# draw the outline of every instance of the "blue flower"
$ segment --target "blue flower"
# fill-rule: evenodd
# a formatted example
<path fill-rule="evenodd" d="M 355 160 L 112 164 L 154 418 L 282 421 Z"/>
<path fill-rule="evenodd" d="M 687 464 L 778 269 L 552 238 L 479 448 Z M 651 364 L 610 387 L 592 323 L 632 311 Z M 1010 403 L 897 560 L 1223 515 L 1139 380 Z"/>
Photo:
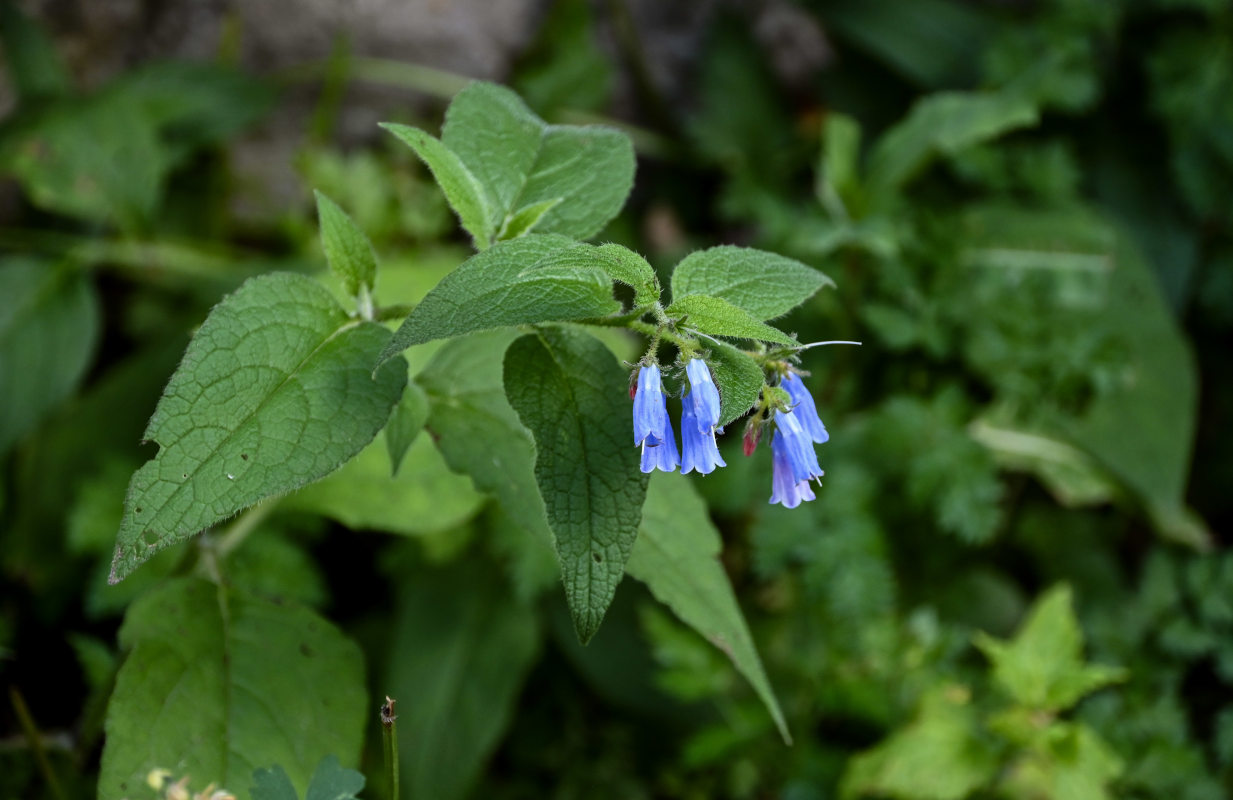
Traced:
<path fill-rule="evenodd" d="M 696 404 L 691 399 L 697 388 L 682 400 L 682 416 L 681 420 L 683 456 L 681 462 L 681 472 L 684 474 L 694 470 L 704 475 L 710 473 L 718 466 L 727 466 L 717 449 L 714 426 L 706 431 L 696 416 Z"/>
<path fill-rule="evenodd" d="M 786 439 L 777 432 L 772 441 L 773 464 L 772 494 L 769 503 L 780 503 L 787 508 L 795 508 L 803 501 L 815 500 L 815 496 L 807 480 L 797 480 Z"/>
<path fill-rule="evenodd" d="M 701 433 L 712 435 L 719 421 L 720 409 L 720 399 L 709 369 L 704 361 L 694 357 L 686 364 L 686 372 L 690 387 L 690 391 L 683 401 L 685 405 L 692 407 L 692 415 Z"/>
<path fill-rule="evenodd" d="M 642 472 L 650 472 L 657 468 L 667 472 L 674 471 L 680 462 L 662 388 L 660 370 L 656 364 L 641 367 L 633 407 L 634 443 L 642 447 L 641 468 Z"/>
<path fill-rule="evenodd" d="M 781 385 L 788 392 L 793 404 L 793 411 L 797 416 L 804 430 L 815 443 L 824 443 L 829 440 L 829 435 L 818 415 L 814 401 L 812 397 L 798 376 L 789 372 L 783 380 Z"/>
<path fill-rule="evenodd" d="M 774 452 L 782 452 L 796 482 L 806 481 L 823 475 L 811 439 L 793 410 L 778 411 L 774 416 L 775 428 L 772 443 L 772 448 L 779 448 Z"/>

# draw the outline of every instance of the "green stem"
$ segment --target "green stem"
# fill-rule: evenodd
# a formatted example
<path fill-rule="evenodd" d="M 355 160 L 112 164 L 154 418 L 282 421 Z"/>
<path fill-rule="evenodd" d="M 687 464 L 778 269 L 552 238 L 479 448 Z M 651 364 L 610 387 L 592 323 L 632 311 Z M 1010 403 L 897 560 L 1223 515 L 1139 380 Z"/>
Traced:
<path fill-rule="evenodd" d="M 219 560 L 223 560 L 243 542 L 277 505 L 277 499 L 271 499 L 256 504 L 239 516 L 222 534 L 213 549 Z"/>
<path fill-rule="evenodd" d="M 395 700 L 387 696 L 385 703 L 381 706 L 380 715 L 383 733 L 383 746 L 385 766 L 391 800 L 399 800 L 399 767 L 396 722 L 397 716 L 394 712 Z"/>
<path fill-rule="evenodd" d="M 54 797 L 58 800 L 65 800 L 65 796 L 52 769 L 42 742 L 42 738 L 22 696 L 16 688 L 11 686 L 9 692 L 11 705 L 34 754 L 37 765 Z"/>

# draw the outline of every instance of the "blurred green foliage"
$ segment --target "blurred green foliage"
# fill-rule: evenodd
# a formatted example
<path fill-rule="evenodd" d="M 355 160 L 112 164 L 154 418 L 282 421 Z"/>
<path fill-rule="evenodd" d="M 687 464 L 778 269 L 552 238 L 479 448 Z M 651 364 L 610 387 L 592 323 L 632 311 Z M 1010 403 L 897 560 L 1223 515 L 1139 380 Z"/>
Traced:
<path fill-rule="evenodd" d="M 1219 0 L 1046 0 L 1037 4 L 801 2 L 826 33 L 830 59 L 803 88 L 778 79 L 742 11 L 712 19 L 681 102 L 642 79 L 628 80 L 641 158 L 634 199 L 601 236 L 636 248 L 663 271 L 689 247 L 727 242 L 773 249 L 820 268 L 838 284 L 779 321 L 806 340 L 862 339 L 863 347 L 811 350 L 809 386 L 831 431 L 818 500 L 791 511 L 769 506 L 769 455 L 740 456 L 737 431 L 720 442 L 729 467 L 697 481 L 679 509 L 665 503 L 643 523 L 723 540 L 722 560 L 767 673 L 744 682 L 731 660 L 656 604 L 702 602 L 708 590 L 648 577 L 671 559 L 638 552 L 619 590 L 604 626 L 585 649 L 576 641 L 542 522 L 487 501 L 534 477 L 512 469 L 470 482 L 480 458 L 528 466 L 530 443 L 500 390 L 501 351 L 451 343 L 408 350 L 409 371 L 424 394 L 404 401 L 414 441 L 376 442 L 339 473 L 196 540 L 168 549 L 116 587 L 105 582 L 129 473 L 153 453 L 137 442 L 190 333 L 222 294 L 269 268 L 324 274 L 311 189 L 328 194 L 368 236 L 382 268 L 373 293 L 386 304 L 413 304 L 462 257 L 445 201 L 405 148 L 342 149 L 315 135 L 298 152 L 302 201 L 260 227 L 236 213 L 244 186 L 228 166 L 228 147 L 277 102 L 271 85 L 222 64 L 147 64 L 88 94 L 78 91 L 45 32 L 0 2 L 0 42 L 19 105 L 0 124 L 0 172 L 15 200 L 0 229 L 0 680 L 23 699 L 0 710 L 0 796 L 85 797 L 95 793 L 107 697 L 145 690 L 131 675 L 114 688 L 119 667 L 171 656 L 142 635 L 142 609 L 178 594 L 194 599 L 213 576 L 255 626 L 291 614 L 360 644 L 335 686 L 318 676 L 309 695 L 360 698 L 343 727 L 367 711 L 365 796 L 384 797 L 376 701 L 387 692 L 400 700 L 404 794 L 415 797 L 1152 798 L 1195 800 L 1227 796 L 1233 779 L 1233 570 L 1221 535 L 1231 518 L 1233 376 L 1226 356 L 1233 318 L 1233 13 Z M 649 75 L 635 32 L 603 46 L 624 5 L 558 0 L 510 81 L 548 121 L 577 121 L 608 113 L 626 74 Z M 315 734 L 264 797 L 301 793 L 331 742 Z M 769 683 L 795 742 L 786 748 L 762 702 Z M 209 680 L 221 640 L 186 637 Z M 450 431 L 488 441 L 484 453 L 449 449 Z M 33 758 L 26 727 L 42 730 L 42 759 Z M 404 452 L 392 478 L 386 448 Z"/>

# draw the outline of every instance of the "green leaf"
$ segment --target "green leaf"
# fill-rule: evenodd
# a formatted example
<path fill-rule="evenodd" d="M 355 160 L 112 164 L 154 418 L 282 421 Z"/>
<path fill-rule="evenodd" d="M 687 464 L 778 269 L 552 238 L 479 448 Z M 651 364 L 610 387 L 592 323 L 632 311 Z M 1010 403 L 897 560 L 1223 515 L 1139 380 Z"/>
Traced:
<path fill-rule="evenodd" d="M 613 355 L 597 339 L 573 330 L 551 327 L 515 341 L 505 353 L 505 387 L 509 402 L 536 440 L 535 474 L 556 544 L 567 597 L 579 639 L 584 643 L 594 635 L 621 579 L 637 533 L 647 482 L 628 438 L 628 388 L 624 373 Z"/>
<path fill-rule="evenodd" d="M 342 767 L 337 757 L 332 754 L 323 759 L 314 772 L 304 800 L 357 800 L 358 793 L 363 790 L 366 780 L 363 774 L 355 770 Z"/>
<path fill-rule="evenodd" d="M 637 540 L 627 566 L 630 575 L 647 585 L 655 597 L 727 656 L 750 683 L 767 708 L 785 742 L 791 744 L 790 733 L 720 559 L 721 539 L 709 517 L 706 506 L 685 477 L 678 474 L 655 473 L 650 481 Z"/>
<path fill-rule="evenodd" d="M 769 252 L 733 246 L 719 246 L 691 253 L 676 266 L 672 276 L 673 300 L 692 295 L 709 295 L 720 298 L 745 311 L 758 320 L 766 320 L 781 316 L 806 300 L 823 287 L 835 285 L 827 276 L 797 261 Z"/>
<path fill-rule="evenodd" d="M 250 280 L 215 307 L 192 340 L 179 367 L 166 388 L 144 435 L 160 445 L 159 453 L 136 472 L 130 484 L 112 568 L 111 582 L 119 581 L 158 550 L 187 538 L 268 496 L 288 492 L 328 474 L 364 448 L 385 423 L 407 380 L 403 361 L 382 367 L 374 379 L 369 368 L 390 336 L 381 325 L 350 320 L 325 289 L 313 280 L 293 274 L 275 273 Z"/>
<path fill-rule="evenodd" d="M 53 41 L 46 31 L 24 14 L 9 0 L 2 0 L 0 4 L 0 41 L 8 71 L 22 102 L 68 94 L 72 89 L 70 77 L 58 55 Z"/>
<path fill-rule="evenodd" d="M 477 250 L 484 250 L 488 248 L 497 229 L 491 222 L 492 212 L 485 197 L 484 189 L 476 178 L 456 154 L 438 140 L 425 132 L 414 127 L 392 123 L 382 123 L 381 127 L 386 129 L 414 150 L 417 156 L 428 166 L 450 205 L 457 214 L 462 225 L 472 236 Z"/>
<path fill-rule="evenodd" d="M 251 800 L 298 800 L 298 796 L 289 778 L 281 766 L 275 765 L 267 768 L 259 768 L 253 772 L 250 792 Z"/>
<path fill-rule="evenodd" d="M 826 118 L 820 160 L 816 176 L 815 193 L 832 218 L 842 220 L 848 218 L 850 207 L 856 202 L 860 189 L 860 150 L 861 130 L 858 122 L 849 116 L 831 112 Z"/>
<path fill-rule="evenodd" d="M 495 495 L 507 513 L 522 529 L 548 543 L 552 537 L 535 477 L 535 446 L 532 438 L 507 400 L 504 387 L 503 367 L 506 350 L 518 334 L 508 329 L 474 334 L 448 342 L 416 378 L 430 399 L 428 426 L 450 469 L 470 476 L 478 489 Z"/>
<path fill-rule="evenodd" d="M 516 700 L 539 649 L 540 635 L 536 610 L 513 596 L 495 566 L 475 558 L 460 561 L 444 570 L 413 573 L 405 582 L 394 627 L 387 676 L 388 693 L 398 701 L 401 780 L 407 797 L 458 800 L 466 796 L 511 720 Z"/>
<path fill-rule="evenodd" d="M 308 786 L 310 773 L 323 757 L 336 753 L 347 765 L 358 765 L 367 705 L 360 649 L 325 620 L 304 609 L 264 601 L 234 589 L 187 577 L 169 582 L 132 604 L 120 633 L 120 644 L 131 651 L 119 672 L 106 719 L 106 738 L 98 787 L 99 800 L 132 796 L 155 767 L 172 768 L 192 776 L 195 784 L 214 782 L 247 799 L 246 783 L 258 764 L 280 764 L 300 792 Z"/>
<path fill-rule="evenodd" d="M 611 279 L 597 266 L 578 266 L 577 253 L 561 255 L 576 244 L 561 235 L 530 235 L 518 239 L 500 243 L 470 258 L 442 280 L 417 306 L 396 332 L 381 356 L 382 361 L 413 345 L 481 330 L 530 323 L 581 319 L 606 315 L 620 308 L 612 296 Z"/>
<path fill-rule="evenodd" d="M 688 295 L 675 300 L 666 310 L 668 317 L 681 320 L 677 325 L 707 334 L 774 342 L 789 345 L 798 345 L 797 341 L 775 328 L 758 321 L 746 311 L 721 298 L 707 295 Z"/>
<path fill-rule="evenodd" d="M 375 284 L 377 265 L 375 253 L 369 239 L 348 215 L 329 198 L 320 191 L 315 191 L 323 249 L 331 270 L 342 279 L 348 293 L 353 296 L 359 296 L 362 288 L 371 292 Z"/>
<path fill-rule="evenodd" d="M 306 511 L 327 516 L 354 530 L 374 530 L 411 536 L 432 534 L 451 529 L 472 517 L 484 500 L 475 492 L 467 478 L 450 472 L 430 440 L 420 437 L 411 447 L 397 476 L 390 476 L 387 452 L 376 440 L 340 469 L 320 481 L 305 487 L 281 501 L 280 508 Z"/>
<path fill-rule="evenodd" d="M 532 232 L 538 224 L 550 210 L 560 203 L 563 198 L 557 197 L 524 208 L 505 220 L 502 228 L 498 233 L 497 238 L 503 240 L 517 238 Z"/>
<path fill-rule="evenodd" d="M 966 687 L 952 685 L 936 689 L 925 696 L 914 720 L 874 748 L 851 758 L 841 782 L 839 797 L 846 798 L 874 795 L 905 800 L 961 800 L 996 779 L 999 766 L 997 754 L 982 733 Z"/>
<path fill-rule="evenodd" d="M 1071 590 L 1064 584 L 1052 588 L 1036 601 L 1014 640 L 1002 641 L 979 632 L 974 641 L 992 662 L 994 679 L 1009 696 L 1022 705 L 1043 711 L 1054 712 L 1067 709 L 1091 692 L 1108 685 L 1125 680 L 1129 673 L 1122 668 L 1084 664 L 1082 660 L 1083 636 L 1072 608 Z"/>
<path fill-rule="evenodd" d="M 708 344 L 710 353 L 707 363 L 711 368 L 720 396 L 720 412 L 719 427 L 725 426 L 746 413 L 757 401 L 765 382 L 763 370 L 752 357 L 730 345 L 712 342 Z"/>
<path fill-rule="evenodd" d="M 631 286 L 635 291 L 635 302 L 639 305 L 659 300 L 660 294 L 659 281 L 654 270 L 644 257 L 618 244 L 609 243 L 592 248 L 587 255 L 596 258 L 600 267 L 615 281 Z"/>
<path fill-rule="evenodd" d="M 429 413 L 429 402 L 427 396 L 419 386 L 413 382 L 408 382 L 402 397 L 396 406 L 384 430 L 384 434 L 391 467 L 390 474 L 396 477 L 407 450 L 415 440 L 425 424 Z"/>
<path fill-rule="evenodd" d="M 870 155 L 867 182 L 875 207 L 883 207 L 896 192 L 939 156 L 952 156 L 968 148 L 1020 128 L 1034 126 L 1039 121 L 1039 112 L 1034 102 L 1025 95 L 1010 91 L 994 93 L 958 92 L 939 92 L 928 95 L 917 101 L 906 118 L 887 131 L 875 144 Z"/>
<path fill-rule="evenodd" d="M 92 359 L 99 333 L 100 315 L 99 302 L 91 283 L 78 272 L 24 260 L 0 261 L 0 347 L 0 427 L 0 456 L 32 429 L 77 387 Z"/>

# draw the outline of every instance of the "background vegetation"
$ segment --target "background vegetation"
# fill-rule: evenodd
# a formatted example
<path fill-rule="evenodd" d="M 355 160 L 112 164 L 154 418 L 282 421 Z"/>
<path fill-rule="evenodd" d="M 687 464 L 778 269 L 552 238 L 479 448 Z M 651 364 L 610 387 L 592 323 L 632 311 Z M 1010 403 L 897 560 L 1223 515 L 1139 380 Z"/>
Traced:
<path fill-rule="evenodd" d="M 733 432 L 720 443 L 729 468 L 693 481 L 723 539 L 723 558 L 795 742 L 786 747 L 758 696 L 719 650 L 678 621 L 637 582 L 624 581 L 602 629 L 585 649 L 575 640 L 552 560 L 466 477 L 450 473 L 428 434 L 417 437 L 395 479 L 380 439 L 346 469 L 235 524 L 163 553 L 114 588 L 105 584 L 129 475 L 153 453 L 136 443 L 191 333 L 225 292 L 269 269 L 324 272 L 311 189 L 322 189 L 351 214 L 379 251 L 383 301 L 412 304 L 467 253 L 450 213 L 425 171 L 391 138 L 343 151 L 331 135 L 339 99 L 365 73 L 341 46 L 322 72 L 318 110 L 294 161 L 303 182 L 299 200 L 274 221 L 247 216 L 229 148 L 276 109 L 296 76 L 247 75 L 230 63 L 146 63 L 89 92 L 74 85 L 47 33 L 8 5 L 0 5 L 0 40 L 19 103 L 0 125 L 0 172 L 8 183 L 0 224 L 0 681 L 10 693 L 0 717 L 0 796 L 92 796 L 117 668 L 148 642 L 180 640 L 148 621 L 150 601 L 171 576 L 209 575 L 235 591 L 329 619 L 325 673 L 365 734 L 366 797 L 384 797 L 376 709 L 383 694 L 399 698 L 404 797 L 570 797 L 1221 798 L 1233 787 L 1233 565 L 1221 536 L 1230 519 L 1233 273 L 1233 10 L 1219 0 L 1050 0 L 1002 5 L 940 1 L 799 3 L 791 11 L 826 34 L 814 70 L 794 72 L 737 6 L 713 16 L 679 91 L 658 88 L 620 5 L 557 0 L 508 81 L 548 121 L 606 121 L 629 129 L 640 155 L 634 196 L 605 234 L 667 268 L 689 249 L 729 242 L 778 251 L 820 268 L 837 282 L 785 321 L 803 340 L 860 339 L 864 347 L 812 350 L 803 363 L 832 441 L 820 450 L 827 478 L 817 500 L 793 511 L 769 506 L 769 453 L 746 459 Z M 408 67 L 382 74 L 440 91 L 417 123 L 428 130 L 459 80 Z M 467 378 L 462 369 L 427 372 L 432 346 L 407 352 L 417 382 L 431 395 Z M 304 734 L 326 753 L 349 736 L 322 724 Z M 166 723 L 192 732 L 211 711 Z"/>

